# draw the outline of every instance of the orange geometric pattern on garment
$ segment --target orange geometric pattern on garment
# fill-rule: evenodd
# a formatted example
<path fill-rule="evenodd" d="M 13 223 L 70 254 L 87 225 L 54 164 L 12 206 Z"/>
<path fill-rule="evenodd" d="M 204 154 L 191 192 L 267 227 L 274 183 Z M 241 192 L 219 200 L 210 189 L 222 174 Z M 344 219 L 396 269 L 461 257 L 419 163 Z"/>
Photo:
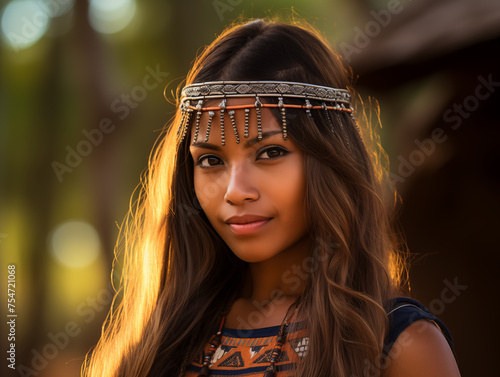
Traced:
<path fill-rule="evenodd" d="M 252 330 L 242 330 L 223 328 L 222 333 L 221 343 L 213 355 L 210 366 L 210 376 L 243 376 L 262 377 L 270 363 L 269 358 L 275 345 L 280 325 Z M 299 322 L 295 329 L 290 324 L 287 336 L 287 340 L 282 349 L 281 355 L 276 364 L 276 377 L 288 377 L 300 359 L 306 355 L 308 346 L 307 332 Z M 204 355 L 208 352 L 209 346 L 208 342 L 203 353 L 192 363 L 188 366 L 185 377 L 197 377 L 201 369 Z"/>

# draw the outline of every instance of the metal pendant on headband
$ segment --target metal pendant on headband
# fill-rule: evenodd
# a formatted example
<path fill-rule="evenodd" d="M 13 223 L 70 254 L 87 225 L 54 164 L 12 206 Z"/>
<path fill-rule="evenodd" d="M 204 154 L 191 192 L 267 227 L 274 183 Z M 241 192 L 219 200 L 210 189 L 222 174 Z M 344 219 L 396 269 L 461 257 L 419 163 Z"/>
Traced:
<path fill-rule="evenodd" d="M 220 118 L 221 136 L 222 146 L 226 145 L 225 144 L 225 138 L 224 121 L 224 117 L 226 105 L 226 99 L 223 99 L 221 103 L 219 104 L 220 110 Z"/>
<path fill-rule="evenodd" d="M 198 137 L 199 132 L 200 120 L 202 114 L 202 110 L 203 100 L 199 100 L 197 105 L 196 107 L 197 111 L 195 125 L 195 133 L 193 142 L 196 142 Z"/>
<path fill-rule="evenodd" d="M 234 116 L 235 112 L 234 110 L 229 110 L 228 112 L 234 132 L 236 138 L 236 142 L 238 145 L 240 141 L 238 132 L 237 127 Z"/>
<path fill-rule="evenodd" d="M 262 107 L 262 103 L 260 101 L 258 96 L 256 96 L 255 107 L 256 111 L 257 123 L 258 134 L 258 138 L 259 142 L 263 138 L 262 133 L 261 114 L 260 109 Z"/>
<path fill-rule="evenodd" d="M 182 113 L 181 122 L 181 126 L 179 130 L 182 130 L 181 139 L 184 139 L 186 135 L 190 121 L 191 116 L 193 111 L 189 106 L 190 106 L 190 102 L 188 100 L 186 106 Z"/>
<path fill-rule="evenodd" d="M 323 102 L 322 105 L 322 107 L 325 112 L 326 117 L 328 122 L 329 127 L 333 134 L 334 133 L 335 133 L 332 121 L 328 110 L 325 102 Z"/>
<path fill-rule="evenodd" d="M 286 110 L 284 106 L 284 104 L 283 97 L 279 97 L 278 102 L 278 107 L 280 110 L 282 119 L 282 131 L 283 137 L 285 141 L 288 139 L 287 132 L 287 127 Z"/>
<path fill-rule="evenodd" d="M 205 138 L 205 142 L 208 142 L 209 138 L 210 131 L 211 127 L 212 120 L 215 113 L 214 111 L 209 111 L 209 117 L 207 125 L 206 135 Z"/>
<path fill-rule="evenodd" d="M 311 110 L 313 107 L 308 99 L 305 99 L 306 108 L 306 112 L 308 116 L 312 117 Z"/>
<path fill-rule="evenodd" d="M 187 112 L 187 106 L 189 106 L 190 102 L 189 100 L 184 103 L 181 103 L 181 108 L 180 106 L 181 112 L 181 118 L 180 125 L 177 131 L 177 135 L 183 131 L 185 124 L 185 120 Z"/>
<path fill-rule="evenodd" d="M 248 108 L 246 108 L 244 109 L 245 113 L 245 119 L 244 123 L 245 127 L 244 132 L 244 137 L 247 138 L 249 137 L 249 117 L 250 109 Z"/>

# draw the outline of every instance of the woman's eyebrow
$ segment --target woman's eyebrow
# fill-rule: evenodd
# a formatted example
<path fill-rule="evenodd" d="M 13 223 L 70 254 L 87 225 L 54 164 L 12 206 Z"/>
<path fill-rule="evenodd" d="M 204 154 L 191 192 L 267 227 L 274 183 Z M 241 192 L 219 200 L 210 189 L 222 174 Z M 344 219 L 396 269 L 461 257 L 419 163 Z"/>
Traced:
<path fill-rule="evenodd" d="M 190 145 L 194 147 L 210 149 L 218 151 L 221 151 L 221 147 L 217 145 L 204 142 L 196 142 Z M 262 139 L 261 141 L 266 138 L 278 133 L 282 133 L 282 130 L 274 130 L 272 131 L 263 132 L 262 135 Z M 245 142 L 244 147 L 248 148 L 255 144 L 255 143 L 259 141 L 258 137 L 255 137 Z"/>

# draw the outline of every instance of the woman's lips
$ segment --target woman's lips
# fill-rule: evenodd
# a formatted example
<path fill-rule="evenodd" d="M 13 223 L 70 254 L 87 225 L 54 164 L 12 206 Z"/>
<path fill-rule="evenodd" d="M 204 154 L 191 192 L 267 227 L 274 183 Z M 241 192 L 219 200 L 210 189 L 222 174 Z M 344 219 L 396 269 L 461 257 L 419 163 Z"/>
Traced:
<path fill-rule="evenodd" d="M 230 228 L 235 234 L 240 235 L 248 235 L 253 234 L 259 231 L 260 230 L 272 220 L 272 218 L 269 219 L 257 221 L 243 224 L 232 223 L 228 224 Z"/>

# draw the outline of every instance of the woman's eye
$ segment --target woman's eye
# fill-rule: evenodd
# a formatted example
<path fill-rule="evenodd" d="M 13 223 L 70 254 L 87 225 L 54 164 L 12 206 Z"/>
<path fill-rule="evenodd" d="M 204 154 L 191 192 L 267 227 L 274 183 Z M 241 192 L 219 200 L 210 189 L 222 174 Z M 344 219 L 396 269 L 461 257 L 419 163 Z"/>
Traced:
<path fill-rule="evenodd" d="M 282 147 L 274 146 L 264 150 L 260 155 L 260 156 L 264 156 L 267 155 L 267 158 L 263 158 L 266 159 L 271 159 L 279 157 L 282 155 L 285 155 L 289 152 Z"/>
<path fill-rule="evenodd" d="M 202 167 L 209 167 L 216 166 L 219 161 L 221 161 L 219 158 L 211 155 L 207 155 L 209 156 L 203 156 L 199 158 L 196 164 Z"/>

